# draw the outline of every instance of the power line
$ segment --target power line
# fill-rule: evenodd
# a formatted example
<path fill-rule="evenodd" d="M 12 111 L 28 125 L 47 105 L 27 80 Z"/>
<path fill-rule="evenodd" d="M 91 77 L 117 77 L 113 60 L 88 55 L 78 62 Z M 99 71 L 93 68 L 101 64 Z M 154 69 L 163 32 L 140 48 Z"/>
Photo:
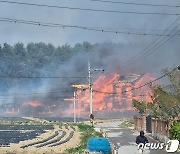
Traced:
<path fill-rule="evenodd" d="M 65 97 L 67 96 L 61 96 L 63 97 L 59 96 L 43 97 L 37 96 L 36 96 L 34 97 L 29 98 L 31 97 L 16 97 L 8 98 L 10 97 L 6 98 L 0 98 L 0 100 L 17 100 L 24 99 L 22 100 L 27 99 L 44 99 L 45 97 L 46 101 L 48 99 L 57 99 L 64 98 L 62 99 L 69 98 L 69 96 Z"/>
<path fill-rule="evenodd" d="M 139 59 L 136 59 L 136 61 L 134 61 L 133 63 L 129 63 L 129 64 L 125 65 L 126 67 L 135 64 L 141 61 L 141 60 L 144 59 L 145 56 L 148 56 L 157 50 L 159 48 L 175 36 L 176 33 L 163 42 L 162 42 L 163 40 L 160 41 L 159 43 L 161 43 L 160 45 L 156 44 L 152 49 L 148 50 L 146 53 L 143 54 Z M 180 32 L 180 30 L 178 32 Z M 155 49 L 154 47 L 156 47 Z M 149 51 L 151 51 L 150 53 Z M 162 42 L 162 43 L 161 42 Z M 149 52 L 149 53 L 148 52 Z"/>
<path fill-rule="evenodd" d="M 103 0 L 90 0 L 88 1 L 98 2 L 105 3 L 120 4 L 130 5 L 145 6 L 160 7 L 178 7 L 176 8 L 180 7 L 179 5 L 172 5 L 158 4 L 154 4 L 140 3 L 129 2 L 117 1 Z"/>
<path fill-rule="evenodd" d="M 114 95 L 118 95 L 122 93 L 122 94 L 126 92 L 124 91 L 120 93 L 115 93 L 117 92 L 111 93 L 102 91 L 94 90 L 93 91 L 93 92 L 102 93 L 103 94 Z M 138 96 L 147 96 L 143 94 L 138 94 L 140 95 L 135 95 Z"/>
<path fill-rule="evenodd" d="M 171 71 L 153 80 L 144 84 L 139 86 L 140 87 L 133 88 L 130 90 L 126 90 L 119 93 L 112 93 L 104 92 L 96 90 L 92 90 L 95 92 L 107 94 L 114 94 L 112 95 L 117 94 L 121 94 L 132 91 L 139 89 L 148 85 L 151 85 L 152 83 L 157 81 L 160 80 L 160 79 L 165 77 L 165 76 L 170 74 L 177 69 L 179 70 L 180 68 L 180 66 L 175 67 L 172 71 Z"/>
<path fill-rule="evenodd" d="M 146 55 L 147 57 L 147 53 L 149 55 L 154 52 L 154 51 L 160 47 L 176 35 L 178 32 L 179 33 L 180 30 L 176 31 L 177 33 L 175 33 L 172 35 L 169 34 L 174 31 L 179 25 L 177 26 L 173 29 L 171 31 L 168 35 L 163 38 L 157 43 L 156 42 L 161 38 L 159 37 L 158 37 L 144 49 L 136 55 L 127 61 L 123 64 L 115 66 L 114 65 L 115 69 L 117 67 L 126 67 L 128 66 L 136 63 L 143 59 Z M 166 30 L 170 30 L 168 29 L 173 26 L 180 18 L 179 16 Z M 162 33 L 163 35 L 167 32 L 166 31 Z M 166 39 L 165 41 L 166 37 L 170 37 L 167 40 Z M 152 47 L 151 47 L 154 43 L 155 45 Z M 164 43 L 161 43 L 162 41 Z M 137 56 L 141 55 L 140 56 L 140 57 Z M 161 44 L 159 45 L 160 42 Z M 151 49 L 148 49 L 149 48 Z"/>
<path fill-rule="evenodd" d="M 173 59 L 174 57 L 175 59 L 175 55 L 177 57 L 179 55 L 174 54 L 172 55 L 171 56 L 167 58 L 162 60 L 163 61 L 159 61 L 161 62 L 155 65 L 160 67 L 160 65 L 162 69 L 162 64 L 166 63 L 164 62 L 168 62 L 168 61 Z M 128 69 L 127 67 L 126 70 Z"/>
<path fill-rule="evenodd" d="M 132 28 L 118 27 L 95 27 L 93 28 L 102 29 L 115 30 L 128 30 L 135 31 L 133 30 L 140 31 L 157 31 L 161 32 L 168 31 L 172 31 L 170 30 L 159 29 L 149 28 Z"/>
<path fill-rule="evenodd" d="M 21 95 L 19 96 L 26 95 L 38 95 L 51 94 L 57 93 L 68 92 L 72 92 L 75 90 L 63 90 L 61 91 L 56 91 L 42 92 L 30 93 L 26 93 L 18 94 L 18 93 L 10 95 L 0 95 L 0 97 L 3 96 L 17 96 Z"/>
<path fill-rule="evenodd" d="M 169 74 L 170 74 L 177 69 L 179 70 L 180 68 L 180 66 L 175 67 L 172 71 L 171 71 L 157 78 L 152 81 L 146 83 L 138 87 L 134 88 L 130 89 L 132 90 L 127 90 L 123 91 L 120 93 L 114 93 L 104 92 L 96 90 L 93 90 L 93 92 L 96 92 L 106 94 L 113 94 L 111 95 L 121 94 L 135 90 L 139 89 L 145 86 L 152 84 L 154 82 L 155 82 Z M 75 90 L 65 90 L 61 91 L 57 91 L 47 92 L 41 93 L 43 92 L 39 93 L 38 92 L 36 93 L 21 94 L 5 95 L 0 95 L 1 96 L 12 96 L 19 95 L 23 96 L 28 95 L 32 95 L 43 94 L 52 93 L 67 92 L 72 92 Z M 69 96 L 59 97 L 61 96 L 55 97 L 56 96 L 52 97 L 46 97 L 49 98 L 66 98 Z M 21 97 L 20 98 L 14 97 L 12 98 L 8 98 L 11 99 L 25 99 Z M 37 96 L 33 96 L 33 98 L 43 98 L 41 97 Z M 140 96 L 145 96 L 143 95 L 137 95 Z M 0 99 L 4 99 L 5 98 L 0 98 Z"/>
<path fill-rule="evenodd" d="M 64 78 L 76 78 L 74 79 L 79 78 L 88 78 L 86 77 L 77 77 L 63 76 L 0 76 L 0 78 L 19 78 L 17 79 L 22 78 L 23 78 L 27 79 L 25 78 L 30 79 L 35 79 L 33 78 L 37 79 L 35 78 L 40 78 L 43 79 L 41 78 L 46 79 L 50 79 L 48 78 L 52 79 L 53 77 L 53 79 Z"/>
<path fill-rule="evenodd" d="M 126 66 L 129 62 L 130 64 L 132 60 L 135 59 L 137 58 L 135 57 L 139 57 L 138 56 L 142 54 L 140 53 L 142 53 L 148 49 L 150 47 L 160 39 L 160 37 L 158 37 L 144 49 L 136 55 L 126 62 L 127 64 L 125 64 Z M 179 17 L 169 26 L 168 27 L 166 30 L 167 30 L 171 27 L 178 21 L 180 17 Z M 165 34 L 167 32 L 165 31 L 161 34 Z M 121 66 L 123 66 L 122 64 Z M 171 29 L 171 31 L 172 31 L 172 30 Z"/>
<path fill-rule="evenodd" d="M 147 33 L 131 32 L 121 31 L 117 30 L 113 30 L 113 28 L 93 27 L 89 27 L 73 25 L 69 25 L 54 23 L 47 23 L 38 21 L 24 20 L 8 18 L 0 18 L 0 21 L 3 22 L 19 23 L 23 24 L 32 25 L 48 27 L 52 27 L 57 28 L 57 27 L 64 28 L 75 28 L 84 30 L 100 32 L 108 33 L 121 34 L 133 35 L 148 36 L 172 36 L 170 35 L 161 34 L 155 33 Z M 180 35 L 180 34 L 176 34 L 179 35 Z"/>
<path fill-rule="evenodd" d="M 135 12 L 131 11 L 124 11 L 112 10 L 98 9 L 84 8 L 74 7 L 62 6 L 50 5 L 42 4 L 32 3 L 20 2 L 10 1 L 0 0 L 0 3 L 8 3 L 12 4 L 25 5 L 31 6 L 44 7 L 52 8 L 63 9 L 78 10 L 83 11 L 100 12 L 111 13 L 126 14 L 130 14 L 145 15 L 164 15 L 173 16 L 180 15 L 179 13 L 170 13 L 154 12 L 143 12 L 133 11 Z"/>
<path fill-rule="evenodd" d="M 86 79 L 89 77 L 85 77 L 81 76 L 82 77 L 78 76 L 80 77 L 66 76 L 6 76 L 0 75 L 0 78 L 8 78 L 12 79 L 10 78 L 15 79 L 68 79 L 66 78 L 75 79 Z M 96 77 L 92 77 L 94 79 L 98 79 Z"/>

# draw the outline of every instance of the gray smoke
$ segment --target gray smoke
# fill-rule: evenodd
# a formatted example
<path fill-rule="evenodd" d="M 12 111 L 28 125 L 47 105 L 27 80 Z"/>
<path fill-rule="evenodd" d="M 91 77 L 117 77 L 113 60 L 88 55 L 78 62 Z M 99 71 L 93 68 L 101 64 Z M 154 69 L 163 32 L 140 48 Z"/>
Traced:
<path fill-rule="evenodd" d="M 0 25 L 0 32 L 1 36 L 0 41 L 1 45 L 5 42 L 12 44 L 19 42 L 26 44 L 30 42 L 40 42 L 51 43 L 56 46 L 67 43 L 73 46 L 78 42 L 88 41 L 93 44 L 98 43 L 87 53 L 83 52 L 83 51 L 75 55 L 68 61 L 56 68 L 49 68 L 46 66 L 48 70 L 52 70 L 50 75 L 54 76 L 85 77 L 88 75 L 88 60 L 90 60 L 92 68 L 101 68 L 106 69 L 104 73 L 117 72 L 121 74 L 129 74 L 136 73 L 143 74 L 147 72 L 159 76 L 162 68 L 167 67 L 172 67 L 175 65 L 179 65 L 180 53 L 180 40 L 179 35 L 174 37 L 171 39 L 161 47 L 156 50 L 149 51 L 147 55 L 139 59 L 131 61 L 128 65 L 123 65 L 130 59 L 142 51 L 158 37 L 154 36 L 141 36 L 122 34 L 116 34 L 90 31 L 71 28 L 65 28 L 65 29 L 36 26 L 1 22 Z M 13 18 L 38 21 L 47 22 L 94 27 L 112 27 L 120 31 L 143 33 L 155 33 L 162 34 L 162 30 L 164 30 L 178 17 L 174 16 L 148 15 L 122 14 L 112 14 L 100 12 L 96 12 L 65 10 L 26 6 L 1 3 L 0 6 L 0 11 L 1 17 Z M 46 104 L 58 104 L 57 113 L 64 109 L 68 110 L 68 105 L 62 99 L 57 97 L 72 97 L 74 92 L 47 93 L 52 91 L 73 90 L 70 85 L 78 83 L 87 83 L 87 79 L 64 78 L 60 79 L 38 79 L 34 80 L 23 87 L 19 87 L 15 84 L 17 79 L 13 79 L 11 88 L 3 95 L 10 95 L 7 100 L 7 96 L 1 97 L 0 104 L 5 104 L 10 103 L 15 104 L 19 104 L 29 100 L 39 100 Z M 38 3 L 42 4 L 53 5 L 102 9 L 128 11 L 151 12 L 179 13 L 178 8 L 138 6 L 118 5 L 80 1 L 76 2 L 72 0 L 68 1 L 57 1 L 59 0 L 49 1 L 39 0 Z M 23 96 L 14 94 L 32 93 L 36 93 L 38 92 L 44 92 L 45 94 L 38 99 L 39 95 L 27 95 Z M 177 1 L 165 1 L 160 4 L 178 5 Z M 152 4 L 161 3 L 153 0 Z M 101 74 L 94 74 L 93 77 L 97 77 Z M 179 21 L 171 28 L 171 29 L 180 23 Z M 32 0 L 31 3 L 37 3 L 36 0 Z"/>

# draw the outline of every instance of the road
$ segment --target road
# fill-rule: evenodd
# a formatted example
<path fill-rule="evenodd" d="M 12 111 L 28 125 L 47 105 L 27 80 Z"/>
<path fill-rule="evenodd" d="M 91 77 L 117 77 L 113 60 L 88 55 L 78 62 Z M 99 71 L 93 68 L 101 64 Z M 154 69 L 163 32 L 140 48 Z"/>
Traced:
<path fill-rule="evenodd" d="M 95 126 L 98 128 L 104 129 L 103 130 L 103 132 L 106 133 L 107 137 L 111 143 L 112 143 L 117 147 L 118 153 L 119 154 L 139 154 L 139 152 L 137 148 L 137 144 L 135 142 L 136 136 L 140 135 L 139 134 L 138 132 L 134 133 L 131 129 L 127 128 L 120 127 L 119 124 L 122 122 L 120 121 L 118 122 L 109 122 L 99 123 Z M 167 153 L 164 148 L 163 150 L 146 150 L 145 149 L 144 154 L 167 154 Z M 155 140 L 148 138 L 150 143 L 155 143 Z"/>

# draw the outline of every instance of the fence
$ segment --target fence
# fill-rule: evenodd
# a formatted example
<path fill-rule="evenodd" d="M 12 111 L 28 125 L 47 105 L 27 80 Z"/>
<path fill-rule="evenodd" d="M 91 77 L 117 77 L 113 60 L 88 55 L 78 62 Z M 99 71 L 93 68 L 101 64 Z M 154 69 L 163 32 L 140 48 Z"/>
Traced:
<path fill-rule="evenodd" d="M 152 119 L 149 121 L 147 121 L 147 115 L 142 115 L 140 116 L 134 116 L 134 129 L 139 131 L 143 130 L 144 132 L 148 132 L 147 129 L 148 127 L 146 126 L 151 126 L 152 136 L 161 141 L 166 141 L 168 140 L 169 132 L 168 121 L 167 121 L 160 119 Z M 148 124 L 151 123 L 150 125 Z"/>
<path fill-rule="evenodd" d="M 151 120 L 152 124 L 152 136 L 161 141 L 166 141 L 168 140 L 169 132 L 168 121 L 167 121 L 160 119 L 153 119 Z"/>
<path fill-rule="evenodd" d="M 142 131 L 146 132 L 146 115 L 141 115 L 143 116 L 134 116 L 134 129 L 139 131 L 144 130 Z"/>

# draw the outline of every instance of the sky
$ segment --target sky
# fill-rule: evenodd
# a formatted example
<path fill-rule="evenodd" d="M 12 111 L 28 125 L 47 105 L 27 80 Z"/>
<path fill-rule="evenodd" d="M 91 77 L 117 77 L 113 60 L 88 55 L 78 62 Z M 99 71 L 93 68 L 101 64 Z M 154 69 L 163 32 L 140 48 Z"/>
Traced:
<path fill-rule="evenodd" d="M 162 33 L 162 31 L 156 31 L 159 30 L 165 30 L 178 16 L 158 15 L 143 15 L 133 14 L 97 12 L 76 10 L 62 9 L 31 6 L 4 3 L 0 2 L 0 18 L 9 18 L 35 21 L 44 22 L 57 23 L 69 25 L 74 25 L 90 27 L 116 28 L 116 30 L 128 32 L 147 33 Z M 51 43 L 57 46 L 67 43 L 73 45 L 80 42 L 87 41 L 91 43 L 101 43 L 107 41 L 126 43 L 135 42 L 139 42 L 143 41 L 148 43 L 156 37 L 154 36 L 141 36 L 122 34 L 89 31 L 75 28 L 55 28 L 13 23 L 0 22 L 0 43 L 2 44 L 6 42 L 12 45 L 17 42 L 22 42 L 26 44 L 30 42 L 40 42 Z M 43 4 L 50 5 L 63 6 L 83 8 L 100 9 L 108 10 L 148 12 L 178 13 L 179 13 L 178 8 L 170 7 L 160 7 L 144 6 L 128 5 L 108 3 L 88 0 L 30 0 L 32 1 L 24 0 L 13 0 L 11 1 Z M 151 4 L 174 5 L 179 5 L 178 0 L 150 0 L 152 1 L 144 0 L 135 1 L 131 0 L 127 0 L 123 2 L 147 3 Z M 151 29 L 149 30 L 130 30 L 132 29 Z"/>
<path fill-rule="evenodd" d="M 176 15 L 138 14 L 117 13 L 101 12 L 53 8 L 22 5 L 5 3 L 0 1 L 0 18 L 9 18 L 22 20 L 35 21 L 47 23 L 52 23 L 75 26 L 93 27 L 103 29 L 110 29 L 127 33 L 139 33 L 167 35 L 168 34 L 172 35 L 179 29 L 180 20 L 174 21 L 179 17 Z M 7 43 L 12 45 L 18 42 L 21 42 L 25 44 L 32 42 L 38 42 L 51 43 L 56 46 L 59 46 L 67 43 L 73 46 L 77 43 L 81 43 L 87 41 L 94 44 L 97 43 L 105 44 L 110 42 L 123 44 L 128 47 L 129 46 L 128 50 L 132 50 L 128 56 L 126 52 L 118 54 L 122 60 L 122 56 L 129 57 L 124 59 L 125 62 L 138 54 L 145 49 L 151 44 L 158 39 L 158 36 L 152 35 L 147 35 L 147 36 L 127 34 L 117 33 L 119 34 L 93 31 L 69 27 L 61 28 L 63 27 L 48 27 L 15 23 L 4 22 L 0 20 L 0 44 Z M 172 7 L 137 5 L 128 5 L 117 3 L 100 2 L 91 0 L 30 0 L 32 1 L 24 0 L 8 0 L 10 1 L 32 3 L 50 5 L 62 7 L 85 8 L 103 10 L 113 10 L 125 12 L 161 13 L 174 14 L 180 14 L 179 7 Z M 179 63 L 180 55 L 179 51 L 180 47 L 179 40 L 180 42 L 180 34 L 171 38 L 155 51 L 149 56 L 147 55 L 145 59 L 140 63 L 136 63 L 136 68 L 143 66 L 144 68 L 144 63 L 147 63 L 146 69 L 151 72 L 153 67 L 153 69 L 158 72 L 164 67 L 171 67 L 174 65 Z M 137 0 L 139 1 L 131 0 L 122 0 L 118 2 L 153 4 L 175 6 L 180 6 L 180 2 L 177 0 Z M 155 48 L 168 39 L 167 37 L 159 37 L 164 40 L 158 42 Z M 175 24 L 167 30 L 169 31 L 164 31 L 173 23 Z M 134 48 L 132 46 L 132 44 L 136 44 Z M 176 31 L 170 31 L 174 28 Z M 116 52 L 117 53 L 119 49 L 117 47 Z M 151 61 L 157 61 L 155 63 Z M 153 65 L 149 65 L 150 62 Z"/>

